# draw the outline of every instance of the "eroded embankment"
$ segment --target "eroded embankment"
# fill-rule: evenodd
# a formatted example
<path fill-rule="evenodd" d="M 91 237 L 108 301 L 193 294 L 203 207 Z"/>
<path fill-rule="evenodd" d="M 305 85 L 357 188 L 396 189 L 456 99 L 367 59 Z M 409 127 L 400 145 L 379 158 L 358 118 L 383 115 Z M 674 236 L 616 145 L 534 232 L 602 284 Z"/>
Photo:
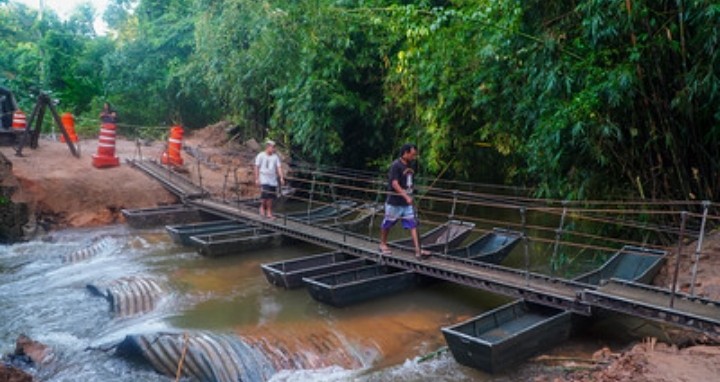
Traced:
<path fill-rule="evenodd" d="M 23 226 L 28 225 L 30 214 L 29 205 L 18 196 L 14 196 L 20 191 L 20 183 L 13 173 L 13 165 L 4 154 L 0 151 L 0 243 L 10 243 L 21 239 L 24 235 Z"/>
<path fill-rule="evenodd" d="M 123 162 L 136 155 L 137 148 L 135 143 L 119 139 L 117 143 L 117 154 L 121 161 L 121 166 L 99 170 L 92 166 L 91 159 L 96 143 L 87 142 L 81 143 L 81 158 L 74 158 L 64 143 L 42 140 L 37 150 L 24 150 L 23 156 L 15 156 L 13 147 L 0 147 L 0 153 L 0 186 L 2 225 L 0 232 L 0 241 L 4 237 L 10 242 L 29 237 L 38 231 L 69 227 L 90 227 L 123 222 L 121 212 L 125 208 L 140 208 L 175 203 L 177 199 L 165 190 L 161 185 Z M 153 147 L 143 147 L 145 156 L 159 155 L 163 145 L 158 143 Z"/>

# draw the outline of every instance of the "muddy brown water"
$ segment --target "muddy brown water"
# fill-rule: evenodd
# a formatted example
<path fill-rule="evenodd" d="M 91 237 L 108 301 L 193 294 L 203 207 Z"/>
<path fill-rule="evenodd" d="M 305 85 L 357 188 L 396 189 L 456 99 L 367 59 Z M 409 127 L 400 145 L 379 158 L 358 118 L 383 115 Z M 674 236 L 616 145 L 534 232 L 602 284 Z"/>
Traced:
<path fill-rule="evenodd" d="M 203 258 L 192 249 L 173 244 L 163 229 L 136 231 L 121 226 L 79 230 L 57 232 L 42 240 L 0 247 L 0 353 L 10 353 L 14 347 L 14 341 L 21 332 L 51 346 L 57 355 L 53 363 L 37 370 L 37 375 L 45 381 L 171 381 L 146 367 L 114 356 L 109 349 L 126 335 L 164 331 L 200 330 L 238 335 L 268 356 L 281 371 L 271 379 L 277 381 L 334 380 L 379 381 L 466 381 L 521 380 L 547 374 L 547 368 L 531 362 L 499 375 L 490 375 L 457 364 L 447 350 L 427 359 L 423 358 L 446 346 L 439 328 L 459 322 L 511 301 L 507 298 L 446 283 L 442 283 L 344 308 L 334 308 L 314 301 L 304 289 L 288 290 L 275 287 L 265 280 L 259 264 L 283 260 L 325 251 L 321 248 L 304 244 L 280 246 L 224 258 Z M 123 319 L 113 318 L 106 301 L 90 294 L 85 286 L 89 283 L 131 275 L 147 275 L 162 281 L 169 292 L 154 312 Z M 111 244 L 107 250 L 87 260 L 63 265 L 61 257 L 89 245 L 100 238 L 110 238 Z M 573 355 L 590 354 L 597 346 L 597 339 L 572 341 L 554 351 Z M 510 264 L 524 263 L 524 249 L 520 244 L 506 261 Z"/>

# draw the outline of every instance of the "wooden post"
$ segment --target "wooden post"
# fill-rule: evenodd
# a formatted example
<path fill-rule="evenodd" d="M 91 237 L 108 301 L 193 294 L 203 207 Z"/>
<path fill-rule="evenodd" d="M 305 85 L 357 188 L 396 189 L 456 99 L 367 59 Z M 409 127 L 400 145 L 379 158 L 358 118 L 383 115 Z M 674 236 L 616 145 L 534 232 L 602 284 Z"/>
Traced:
<path fill-rule="evenodd" d="M 695 287 L 697 272 L 698 264 L 700 260 L 701 251 L 703 243 L 706 223 L 710 201 L 703 201 L 703 212 L 700 230 L 699 237 L 694 255 L 693 261 L 693 265 L 691 283 L 691 288 L 690 292 L 693 297 L 695 294 Z"/>
<path fill-rule="evenodd" d="M 60 117 L 55 108 L 49 96 L 45 93 L 41 93 L 41 97 L 43 97 L 45 102 L 50 110 L 55 123 L 65 139 L 68 146 L 71 152 L 76 158 L 81 157 L 65 128 Z"/>
<path fill-rule="evenodd" d="M 18 139 L 16 150 L 16 156 L 22 156 L 22 150 L 24 146 L 28 143 L 28 139 L 32 140 L 31 139 L 31 133 L 33 125 L 38 118 L 41 106 L 41 102 L 38 101 L 34 107 L 32 112 L 27 120 L 25 132 L 24 130 Z"/>
<path fill-rule="evenodd" d="M 39 145 L 39 137 L 44 120 L 46 110 L 46 106 L 43 102 L 39 100 L 40 106 L 37 117 L 37 122 L 35 125 L 35 129 L 31 131 L 29 137 L 30 137 L 29 146 L 32 149 L 37 149 Z"/>
<path fill-rule="evenodd" d="M 670 308 L 674 308 L 674 302 L 676 293 L 677 285 L 677 281 L 678 277 L 681 258 L 681 254 L 685 228 L 687 219 L 687 211 L 683 211 L 681 214 L 681 224 L 678 242 L 677 250 L 676 263 L 674 272 L 670 303 Z"/>

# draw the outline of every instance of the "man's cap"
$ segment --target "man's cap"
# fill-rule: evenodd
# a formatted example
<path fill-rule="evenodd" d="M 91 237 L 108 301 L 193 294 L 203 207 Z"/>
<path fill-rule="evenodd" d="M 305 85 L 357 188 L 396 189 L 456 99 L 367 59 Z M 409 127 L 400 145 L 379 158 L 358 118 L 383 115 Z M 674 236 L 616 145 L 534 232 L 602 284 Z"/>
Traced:
<path fill-rule="evenodd" d="M 268 139 L 267 141 L 266 139 L 266 145 L 269 146 L 274 146 L 277 144 L 272 140 Z"/>

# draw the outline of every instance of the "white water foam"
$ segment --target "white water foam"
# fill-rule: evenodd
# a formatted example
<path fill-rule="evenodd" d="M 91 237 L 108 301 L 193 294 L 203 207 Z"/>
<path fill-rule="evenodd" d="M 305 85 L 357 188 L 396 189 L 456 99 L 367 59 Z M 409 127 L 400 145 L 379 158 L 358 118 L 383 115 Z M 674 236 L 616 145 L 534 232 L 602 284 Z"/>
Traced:
<path fill-rule="evenodd" d="M 314 370 L 282 370 L 275 374 L 268 382 L 307 382 L 311 381 L 322 382 L 339 382 L 352 381 L 356 380 L 361 372 L 357 370 L 349 370 L 336 366 Z"/>
<path fill-rule="evenodd" d="M 271 296 L 262 296 L 260 299 L 260 311 L 259 324 L 265 324 L 271 321 L 274 321 L 274 318 L 281 312 L 282 308 L 281 304 L 279 304 L 275 298 Z"/>
<path fill-rule="evenodd" d="M 431 359 L 421 362 L 419 357 L 412 359 L 407 359 L 404 363 L 369 373 L 361 377 L 356 381 L 367 382 L 382 382 L 386 381 L 409 382 L 455 382 L 486 381 L 490 379 L 474 371 L 460 366 L 453 358 L 449 352 L 444 352 L 439 355 Z"/>

